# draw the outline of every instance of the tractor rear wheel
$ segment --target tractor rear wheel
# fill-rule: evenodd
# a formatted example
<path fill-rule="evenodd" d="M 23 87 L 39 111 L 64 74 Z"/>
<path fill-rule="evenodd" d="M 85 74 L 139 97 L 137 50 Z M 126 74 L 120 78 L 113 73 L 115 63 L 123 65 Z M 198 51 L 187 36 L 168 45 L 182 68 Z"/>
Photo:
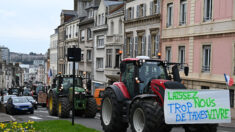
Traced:
<path fill-rule="evenodd" d="M 164 113 L 162 108 L 156 101 L 152 100 L 137 100 L 131 105 L 130 121 L 132 132 L 151 132 L 156 131 L 163 132 L 167 132 L 171 131 L 171 126 L 167 126 L 165 123 L 164 118 Z"/>
<path fill-rule="evenodd" d="M 87 99 L 87 103 L 85 112 L 85 116 L 89 118 L 94 118 L 96 116 L 97 108 L 96 100 L 92 97 L 90 97 Z"/>
<path fill-rule="evenodd" d="M 50 107 L 48 109 L 49 115 L 56 116 L 57 116 L 58 112 L 57 107 L 57 101 L 58 103 L 56 95 L 54 92 L 50 92 L 48 97 L 49 101 L 48 107 Z"/>
<path fill-rule="evenodd" d="M 101 110 L 101 124 L 105 132 L 125 132 L 128 127 L 128 123 L 123 121 L 122 116 L 122 110 L 121 112 L 122 107 L 121 103 L 117 101 L 116 95 L 115 94 L 113 90 L 109 89 L 108 89 L 104 91 L 104 98 L 102 99 Z"/>
<path fill-rule="evenodd" d="M 69 99 L 66 97 L 61 97 L 63 98 L 59 99 L 58 108 L 58 116 L 62 118 L 68 118 L 70 115 L 70 108 Z"/>
<path fill-rule="evenodd" d="M 187 125 L 183 128 L 185 128 L 185 132 L 216 132 L 217 130 L 217 128 L 218 124 L 194 124 L 192 125 Z"/>

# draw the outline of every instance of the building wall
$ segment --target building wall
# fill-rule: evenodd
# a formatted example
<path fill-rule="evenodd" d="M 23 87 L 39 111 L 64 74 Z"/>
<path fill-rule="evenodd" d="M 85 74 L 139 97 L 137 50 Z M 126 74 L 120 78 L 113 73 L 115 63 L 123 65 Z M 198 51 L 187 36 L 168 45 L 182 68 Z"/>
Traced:
<path fill-rule="evenodd" d="M 50 69 L 52 70 L 52 74 L 55 75 L 57 74 L 57 49 L 58 37 L 58 33 L 54 33 L 56 34 L 51 35 L 50 40 L 51 38 L 50 43 Z"/>
<path fill-rule="evenodd" d="M 163 0 L 162 36 L 161 34 L 162 42 L 162 46 L 161 50 L 162 54 L 162 59 L 166 59 L 165 50 L 166 46 L 172 46 L 172 61 L 177 62 L 178 52 L 178 47 L 181 43 L 185 45 L 185 62 L 189 65 L 190 71 L 189 76 L 185 77 L 181 72 L 182 77 L 187 88 L 192 89 L 201 89 L 205 86 L 211 89 L 226 89 L 225 81 L 223 73 L 225 73 L 235 78 L 234 69 L 235 63 L 234 56 L 235 56 L 234 52 L 235 34 L 234 35 L 235 27 L 234 11 L 235 7 L 234 0 L 212 0 L 212 19 L 204 22 L 204 0 L 187 0 L 187 23 L 181 27 L 179 24 L 180 4 L 180 0 Z M 203 45 L 211 45 L 210 72 L 202 72 L 203 54 Z M 173 1 L 173 26 L 169 27 L 166 26 L 167 16 L 167 4 Z M 229 88 L 231 92 L 234 90 L 235 86 Z M 232 109 L 233 114 L 235 111 L 235 109 Z M 235 118 L 235 115 L 232 115 L 232 118 Z"/>

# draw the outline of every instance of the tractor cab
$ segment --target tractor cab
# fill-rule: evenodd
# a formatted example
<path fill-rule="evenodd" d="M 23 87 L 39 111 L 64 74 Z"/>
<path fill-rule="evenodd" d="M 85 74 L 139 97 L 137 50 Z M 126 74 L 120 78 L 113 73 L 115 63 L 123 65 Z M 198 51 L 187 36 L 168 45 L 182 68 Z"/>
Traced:
<path fill-rule="evenodd" d="M 121 74 L 120 79 L 125 85 L 129 93 L 131 98 L 135 97 L 137 95 L 142 94 L 146 94 L 150 92 L 151 92 L 149 87 L 151 86 L 151 82 L 153 82 L 158 83 L 156 82 L 162 83 L 166 82 L 172 79 L 171 75 L 173 75 L 173 77 L 174 81 L 181 82 L 181 80 L 179 74 L 178 65 L 181 65 L 178 63 L 169 63 L 159 60 L 152 60 L 148 58 L 144 57 L 145 58 L 128 58 L 123 60 L 121 64 Z M 170 65 L 174 65 L 173 66 L 171 71 L 168 70 Z"/>
<path fill-rule="evenodd" d="M 52 88 L 56 88 L 58 93 L 64 94 L 68 94 L 69 92 L 69 90 L 72 86 L 73 88 L 73 78 L 72 76 L 62 75 L 57 75 L 57 76 L 53 81 Z M 78 76 L 76 77 L 75 78 L 75 87 L 79 87 L 82 88 L 82 86 L 83 88 L 82 77 Z"/>

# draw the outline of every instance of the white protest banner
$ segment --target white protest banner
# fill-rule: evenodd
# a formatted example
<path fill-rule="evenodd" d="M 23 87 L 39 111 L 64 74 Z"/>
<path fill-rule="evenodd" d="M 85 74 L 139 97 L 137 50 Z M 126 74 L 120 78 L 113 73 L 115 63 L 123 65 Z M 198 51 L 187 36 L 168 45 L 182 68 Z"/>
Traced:
<path fill-rule="evenodd" d="M 165 122 L 168 124 L 198 124 L 207 123 L 205 124 L 212 123 L 231 123 L 231 113 L 230 108 L 229 91 L 227 90 L 176 90 L 166 89 L 165 91 L 164 104 L 164 110 Z"/>

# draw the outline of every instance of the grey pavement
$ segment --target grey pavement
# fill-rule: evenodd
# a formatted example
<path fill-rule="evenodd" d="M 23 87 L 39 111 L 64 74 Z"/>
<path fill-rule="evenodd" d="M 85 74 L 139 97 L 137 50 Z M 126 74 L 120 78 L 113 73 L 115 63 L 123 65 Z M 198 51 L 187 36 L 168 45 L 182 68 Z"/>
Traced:
<path fill-rule="evenodd" d="M 27 122 L 28 120 L 35 121 L 53 120 L 60 120 L 60 118 L 53 116 L 49 116 L 46 108 L 39 107 L 39 109 L 37 110 L 35 110 L 34 114 L 22 114 L 11 116 L 0 112 L 0 122 L 5 122 L 17 120 L 15 121 L 19 122 Z M 98 112 L 95 118 L 91 118 L 75 117 L 75 122 L 76 124 L 80 124 L 90 128 L 93 128 L 102 132 L 103 131 L 101 125 L 100 119 L 100 115 Z M 218 132 L 234 132 L 235 130 L 235 120 L 232 120 L 232 123 L 228 124 L 220 124 L 218 128 Z M 186 131 L 182 128 L 173 128 L 171 132 L 183 132 Z M 131 129 L 129 128 L 128 127 L 127 132 L 131 132 Z M 64 119 L 67 120 L 71 121 L 71 119 Z"/>
<path fill-rule="evenodd" d="M 13 121 L 15 121 L 15 118 L 12 116 L 4 113 L 0 113 L 0 123 L 8 122 Z"/>

